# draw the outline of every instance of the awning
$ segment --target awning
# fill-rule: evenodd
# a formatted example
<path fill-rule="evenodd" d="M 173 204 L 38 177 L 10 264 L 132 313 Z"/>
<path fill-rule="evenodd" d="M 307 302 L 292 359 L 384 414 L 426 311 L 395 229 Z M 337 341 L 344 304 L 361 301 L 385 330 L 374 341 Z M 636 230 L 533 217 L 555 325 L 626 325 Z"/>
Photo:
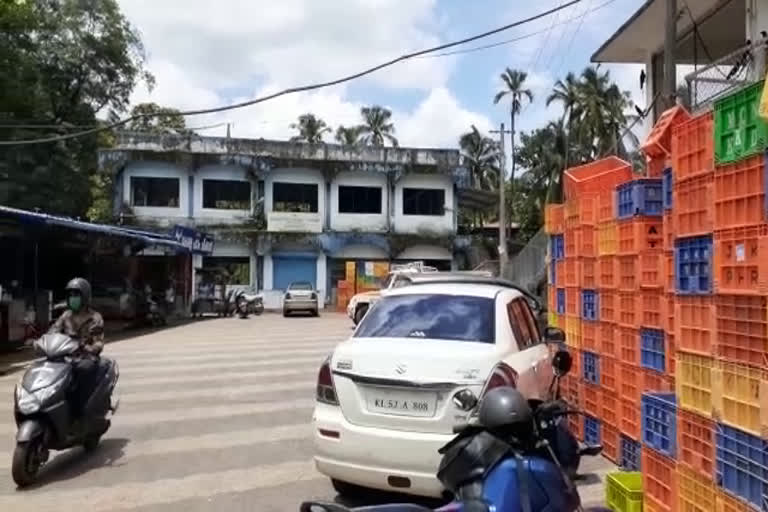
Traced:
<path fill-rule="evenodd" d="M 107 236 L 120 237 L 141 242 L 147 246 L 163 246 L 179 252 L 189 252 L 188 248 L 176 241 L 171 236 L 151 232 L 108 225 L 92 223 L 61 216 L 57 216 L 44 213 L 34 212 L 4 206 L 0 206 L 0 217 L 17 219 L 20 223 L 51 227 L 63 227 L 77 230 L 97 233 Z"/>
<path fill-rule="evenodd" d="M 678 9 L 681 13 L 677 23 L 677 47 L 675 51 L 676 61 L 680 64 L 709 63 L 709 57 L 715 60 L 729 54 L 746 43 L 746 9 L 744 0 L 699 0 L 683 2 L 678 0 Z M 663 50 L 665 36 L 666 0 L 648 0 L 591 56 L 591 61 L 597 63 L 646 63 L 651 56 Z M 687 7 L 689 7 L 698 26 L 699 38 L 694 37 L 693 24 Z M 701 40 L 705 43 L 709 56 L 704 50 Z"/>

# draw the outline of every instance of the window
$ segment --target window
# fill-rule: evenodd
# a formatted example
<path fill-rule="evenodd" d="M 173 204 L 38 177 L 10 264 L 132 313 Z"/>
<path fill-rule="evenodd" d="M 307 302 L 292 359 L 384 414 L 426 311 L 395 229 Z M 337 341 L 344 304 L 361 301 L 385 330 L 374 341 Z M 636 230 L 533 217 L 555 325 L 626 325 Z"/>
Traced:
<path fill-rule="evenodd" d="M 507 306 L 507 310 L 511 327 L 518 344 L 519 349 L 523 350 L 538 343 L 539 338 L 537 329 L 531 313 L 527 305 L 521 299 L 517 299 L 510 302 Z"/>
<path fill-rule="evenodd" d="M 289 285 L 288 289 L 291 290 L 302 290 L 309 291 L 313 290 L 313 288 L 312 284 L 308 282 L 303 281 L 301 282 L 294 282 Z"/>
<path fill-rule="evenodd" d="M 205 179 L 203 182 L 203 208 L 210 209 L 239 210 L 249 210 L 251 201 L 251 186 L 250 182 L 244 181 L 220 180 L 213 180 Z"/>
<path fill-rule="evenodd" d="M 203 257 L 203 268 L 207 270 L 214 270 L 219 271 L 223 274 L 226 285 L 250 285 L 250 257 Z"/>
<path fill-rule="evenodd" d="M 430 339 L 494 344 L 494 302 L 493 298 L 467 296 L 412 294 L 382 297 L 364 318 L 354 336 L 358 338 L 378 338 L 382 337 L 411 338 L 416 342 L 420 339 Z"/>
<path fill-rule="evenodd" d="M 338 186 L 338 213 L 380 214 L 382 211 L 382 187 L 345 186 Z"/>
<path fill-rule="evenodd" d="M 282 212 L 318 213 L 318 184 L 287 183 L 275 182 L 273 185 L 273 211 Z"/>
<path fill-rule="evenodd" d="M 403 188 L 403 215 L 418 215 L 441 216 L 445 213 L 445 189 L 427 189 Z"/>
<path fill-rule="evenodd" d="M 175 208 L 179 207 L 180 183 L 178 178 L 136 177 L 130 177 L 131 189 L 131 202 L 132 206 L 145 207 L 166 207 Z"/>

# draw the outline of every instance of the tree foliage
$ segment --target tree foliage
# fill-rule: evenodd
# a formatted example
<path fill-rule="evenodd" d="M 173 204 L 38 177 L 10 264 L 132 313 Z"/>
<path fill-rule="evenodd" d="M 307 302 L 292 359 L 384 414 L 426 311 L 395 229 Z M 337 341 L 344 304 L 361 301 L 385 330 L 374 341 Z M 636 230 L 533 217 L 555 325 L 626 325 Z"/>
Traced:
<path fill-rule="evenodd" d="M 291 124 L 291 128 L 297 130 L 299 134 L 289 139 L 293 142 L 305 142 L 314 144 L 323 142 L 324 135 L 332 129 L 321 119 L 310 113 L 307 113 L 299 116 L 297 123 Z"/>
<path fill-rule="evenodd" d="M 351 127 L 339 126 L 336 131 L 334 137 L 336 141 L 340 144 L 348 146 L 353 146 L 359 144 L 360 132 L 360 127 Z"/>
<path fill-rule="evenodd" d="M 361 115 L 363 119 L 363 123 L 358 127 L 359 133 L 359 140 L 367 145 L 378 146 L 385 146 L 388 141 L 393 147 L 398 147 L 398 139 L 394 136 L 395 130 L 394 124 L 391 121 L 392 113 L 390 110 L 378 105 L 361 108 Z"/>
<path fill-rule="evenodd" d="M 136 116 L 142 116 L 130 122 L 128 126 L 128 131 L 158 134 L 170 133 L 181 134 L 185 134 L 189 133 L 184 116 L 180 115 L 180 110 L 167 107 L 162 107 L 153 102 L 137 104 L 132 108 L 130 113 L 131 117 Z"/>

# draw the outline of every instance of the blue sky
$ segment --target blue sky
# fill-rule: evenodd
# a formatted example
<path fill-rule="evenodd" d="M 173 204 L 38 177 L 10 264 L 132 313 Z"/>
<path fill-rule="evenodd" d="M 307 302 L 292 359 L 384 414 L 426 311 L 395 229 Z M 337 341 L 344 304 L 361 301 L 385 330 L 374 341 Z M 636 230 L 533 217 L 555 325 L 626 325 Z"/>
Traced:
<path fill-rule="evenodd" d="M 255 0 L 246 3 L 235 0 L 162 0 L 118 0 L 127 16 L 141 32 L 149 55 L 148 67 L 156 76 L 158 85 L 151 93 L 141 86 L 134 94 L 133 102 L 150 101 L 183 109 L 213 106 L 255 97 L 284 88 L 348 74 L 406 52 L 458 39 L 564 4 L 567 0 L 540 0 L 533 2 L 490 0 L 335 0 L 326 3 L 309 0 Z M 290 123 L 301 113 L 314 112 L 332 126 L 356 124 L 360 106 L 377 103 L 392 109 L 397 133 L 403 145 L 455 147 L 458 136 L 473 124 L 485 131 L 508 119 L 508 105 L 493 105 L 492 98 L 500 86 L 498 76 L 506 66 L 527 71 L 536 101 L 520 115 L 520 129 L 527 130 L 540 126 L 560 114 L 558 107 L 547 108 L 544 102 L 555 80 L 570 71 L 579 72 L 588 65 L 591 54 L 640 6 L 644 0 L 615 0 L 591 13 L 609 0 L 586 0 L 551 16 L 466 46 L 471 47 L 536 34 L 492 49 L 444 57 L 419 58 L 346 85 L 280 99 L 243 110 L 187 119 L 191 127 L 230 121 L 234 136 L 284 139 L 291 135 Z M 609 66 L 616 81 L 644 107 L 638 84 L 638 66 Z M 200 132 L 220 136 L 224 127 Z"/>

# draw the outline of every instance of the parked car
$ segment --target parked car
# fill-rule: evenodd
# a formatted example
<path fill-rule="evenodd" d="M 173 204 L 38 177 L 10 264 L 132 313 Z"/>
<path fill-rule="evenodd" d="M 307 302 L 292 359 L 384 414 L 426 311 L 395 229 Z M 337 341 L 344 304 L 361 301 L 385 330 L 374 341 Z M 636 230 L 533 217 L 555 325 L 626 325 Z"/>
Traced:
<path fill-rule="evenodd" d="M 290 283 L 283 297 L 283 315 L 287 316 L 292 313 L 297 311 L 301 311 L 310 313 L 314 316 L 319 316 L 318 294 L 311 283 L 304 281 Z"/>
<path fill-rule="evenodd" d="M 440 460 L 438 449 L 452 439 L 454 426 L 470 421 L 485 393 L 497 387 L 513 385 L 530 399 L 547 399 L 552 378 L 550 347 L 543 340 L 529 302 L 539 308 L 538 302 L 524 291 L 503 280 L 475 275 L 438 274 L 413 276 L 408 286 L 387 291 L 363 318 L 350 339 L 340 344 L 321 366 L 318 377 L 315 412 L 313 416 L 316 465 L 319 471 L 329 477 L 339 494 L 350 494 L 368 488 L 437 497 L 444 492 L 435 476 Z"/>

